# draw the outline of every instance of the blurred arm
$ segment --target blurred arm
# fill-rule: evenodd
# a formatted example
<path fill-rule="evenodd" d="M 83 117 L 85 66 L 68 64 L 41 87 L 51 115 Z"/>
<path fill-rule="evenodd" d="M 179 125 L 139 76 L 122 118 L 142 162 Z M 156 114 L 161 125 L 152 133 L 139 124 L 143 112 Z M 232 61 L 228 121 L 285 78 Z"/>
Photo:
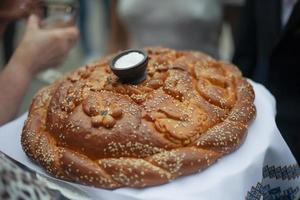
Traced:
<path fill-rule="evenodd" d="M 21 103 L 27 89 L 30 83 L 32 76 L 26 69 L 28 67 L 12 59 L 0 75 L 0 125 L 1 125 L 9 121 L 17 114 L 18 108 Z"/>
<path fill-rule="evenodd" d="M 75 27 L 59 28 L 47 29 L 45 30 L 40 28 L 38 18 L 32 15 L 28 21 L 26 30 L 22 40 L 5 69 L 0 74 L 0 125 L 1 125 L 13 119 L 17 113 L 18 109 L 33 76 L 40 71 L 52 67 L 56 67 L 61 64 L 75 43 L 78 37 L 78 32 Z"/>

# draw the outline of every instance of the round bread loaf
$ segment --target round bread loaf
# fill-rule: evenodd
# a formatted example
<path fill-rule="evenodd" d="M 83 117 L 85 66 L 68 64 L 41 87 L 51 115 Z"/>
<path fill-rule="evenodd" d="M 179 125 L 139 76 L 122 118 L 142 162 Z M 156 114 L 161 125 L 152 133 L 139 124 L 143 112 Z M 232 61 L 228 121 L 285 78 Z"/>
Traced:
<path fill-rule="evenodd" d="M 231 64 L 217 61 L 203 53 L 191 51 L 179 51 L 163 48 L 146 48 L 149 58 L 146 80 L 138 85 L 122 84 L 109 68 L 109 57 L 103 59 L 96 63 L 88 65 L 75 71 L 53 84 L 39 91 L 32 102 L 22 135 L 22 146 L 27 155 L 43 167 L 51 174 L 58 178 L 96 187 L 112 189 L 122 187 L 147 187 L 166 183 L 178 177 L 198 172 L 213 164 L 216 160 L 238 148 L 243 142 L 246 136 L 248 126 L 255 117 L 254 94 L 252 87 L 242 76 L 239 70 Z"/>

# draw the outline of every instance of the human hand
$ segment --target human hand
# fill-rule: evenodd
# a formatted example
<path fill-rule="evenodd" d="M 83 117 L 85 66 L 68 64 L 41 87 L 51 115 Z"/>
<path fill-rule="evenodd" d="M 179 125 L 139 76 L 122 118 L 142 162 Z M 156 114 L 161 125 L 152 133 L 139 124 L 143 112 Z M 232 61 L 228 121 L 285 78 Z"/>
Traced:
<path fill-rule="evenodd" d="M 47 29 L 43 29 L 40 27 L 40 23 L 39 19 L 35 15 L 31 15 L 28 20 L 26 30 L 24 35 L 20 43 L 11 60 L 15 66 L 18 66 L 19 70 L 32 76 L 42 70 L 52 67 L 56 67 L 60 65 L 63 61 L 77 40 L 79 34 L 76 27 L 57 28 Z"/>

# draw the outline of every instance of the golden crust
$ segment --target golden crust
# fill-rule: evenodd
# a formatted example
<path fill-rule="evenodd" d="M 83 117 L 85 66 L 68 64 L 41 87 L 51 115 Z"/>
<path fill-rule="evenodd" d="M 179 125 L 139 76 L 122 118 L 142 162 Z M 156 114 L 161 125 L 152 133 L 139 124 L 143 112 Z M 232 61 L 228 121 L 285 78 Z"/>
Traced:
<path fill-rule="evenodd" d="M 204 54 L 197 52 L 178 51 L 162 48 L 148 48 L 149 60 L 147 72 L 147 79 L 139 85 L 127 85 L 119 83 L 117 78 L 110 70 L 108 66 L 109 59 L 105 58 L 98 62 L 79 69 L 54 84 L 47 87 L 38 92 L 33 101 L 22 134 L 22 146 L 27 155 L 42 166 L 51 174 L 58 178 L 92 186 L 111 189 L 122 187 L 144 187 L 162 184 L 178 177 L 200 171 L 214 163 L 217 159 L 239 147 L 245 139 L 248 126 L 255 117 L 254 94 L 252 87 L 242 76 L 239 70 L 231 64 L 219 62 Z"/>

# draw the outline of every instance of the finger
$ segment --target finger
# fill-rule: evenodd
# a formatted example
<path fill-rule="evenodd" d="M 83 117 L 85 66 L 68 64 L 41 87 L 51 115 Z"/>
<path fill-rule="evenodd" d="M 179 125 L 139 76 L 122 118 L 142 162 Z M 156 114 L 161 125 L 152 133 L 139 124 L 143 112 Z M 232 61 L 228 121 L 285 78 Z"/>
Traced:
<path fill-rule="evenodd" d="M 68 28 L 64 28 L 56 29 L 56 34 L 63 35 L 65 38 L 73 40 L 77 40 L 78 36 L 79 36 L 79 32 L 77 28 L 75 27 L 66 27 Z"/>
<path fill-rule="evenodd" d="M 64 28 L 59 30 L 58 29 L 56 33 L 59 37 L 63 42 L 68 49 L 72 48 L 75 44 L 78 38 L 79 34 L 78 30 L 76 29 L 78 28 L 71 27 L 69 28 Z"/>
<path fill-rule="evenodd" d="M 74 45 L 77 40 L 79 36 L 79 32 L 77 28 L 73 27 L 70 27 L 65 29 L 67 37 L 68 35 L 68 40 L 70 43 L 70 44 Z"/>
<path fill-rule="evenodd" d="M 30 15 L 29 19 L 28 17 L 27 28 L 30 29 L 38 29 L 39 27 L 39 18 L 35 15 Z"/>

